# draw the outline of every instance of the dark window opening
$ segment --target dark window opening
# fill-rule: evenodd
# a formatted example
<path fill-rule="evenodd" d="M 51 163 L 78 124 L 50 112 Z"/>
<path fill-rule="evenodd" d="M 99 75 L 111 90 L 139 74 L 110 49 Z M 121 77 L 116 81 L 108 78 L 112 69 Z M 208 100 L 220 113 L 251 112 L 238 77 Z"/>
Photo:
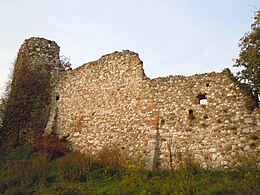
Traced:
<path fill-rule="evenodd" d="M 163 119 L 161 119 L 161 125 L 165 125 L 165 120 Z"/>
<path fill-rule="evenodd" d="M 59 101 L 60 100 L 60 96 L 56 96 L 56 101 Z"/>
<path fill-rule="evenodd" d="M 209 83 L 206 83 L 206 87 L 209 87 Z"/>
<path fill-rule="evenodd" d="M 193 110 L 190 109 L 188 112 L 189 116 L 188 114 L 188 117 L 190 120 L 196 119 L 195 118 L 193 114 Z"/>
<path fill-rule="evenodd" d="M 198 102 L 198 104 L 204 105 L 208 103 L 206 96 L 206 94 L 200 94 L 197 96 Z"/>

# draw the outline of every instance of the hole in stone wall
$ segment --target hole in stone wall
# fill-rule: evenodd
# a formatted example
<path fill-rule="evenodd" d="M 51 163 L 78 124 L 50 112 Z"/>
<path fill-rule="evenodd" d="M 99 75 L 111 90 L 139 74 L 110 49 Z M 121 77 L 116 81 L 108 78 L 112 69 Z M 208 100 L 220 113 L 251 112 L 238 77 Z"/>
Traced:
<path fill-rule="evenodd" d="M 51 41 L 48 41 L 48 47 L 52 46 L 51 45 Z"/>
<path fill-rule="evenodd" d="M 206 97 L 205 99 L 201 99 L 199 100 L 199 104 L 200 104 L 204 105 L 208 103 Z"/>
<path fill-rule="evenodd" d="M 206 87 L 209 87 L 209 83 L 206 83 Z"/>
<path fill-rule="evenodd" d="M 188 114 L 188 118 L 191 120 L 195 119 L 195 118 L 193 114 L 193 110 L 189 109 Z"/>
<path fill-rule="evenodd" d="M 205 94 L 200 94 L 197 96 L 198 102 L 198 104 L 204 105 L 208 103 L 206 96 L 206 92 Z"/>
<path fill-rule="evenodd" d="M 58 96 L 60 95 L 56 96 L 56 101 L 59 101 L 60 100 L 60 96 Z"/>
<path fill-rule="evenodd" d="M 164 125 L 165 124 L 165 120 L 163 119 L 161 119 L 161 125 Z"/>
<path fill-rule="evenodd" d="M 204 120 L 205 119 L 208 119 L 209 118 L 207 114 L 203 115 Z"/>

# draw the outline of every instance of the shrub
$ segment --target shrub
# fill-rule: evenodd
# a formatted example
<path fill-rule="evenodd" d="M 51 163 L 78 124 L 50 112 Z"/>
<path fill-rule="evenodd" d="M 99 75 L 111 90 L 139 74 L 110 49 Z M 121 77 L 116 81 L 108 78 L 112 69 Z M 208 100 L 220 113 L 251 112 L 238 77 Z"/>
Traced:
<path fill-rule="evenodd" d="M 121 170 L 122 174 L 122 180 L 120 184 L 121 188 L 121 191 L 124 191 L 125 194 L 146 194 L 149 187 L 147 182 L 149 174 L 147 173 L 149 172 L 144 170 L 144 166 L 140 159 L 133 159 L 131 160 L 126 160 Z"/>
<path fill-rule="evenodd" d="M 11 151 L 8 156 L 8 160 L 13 160 L 11 161 L 18 160 L 29 160 L 32 154 L 28 148 L 24 146 L 22 147 L 20 147 L 15 150 Z"/>
<path fill-rule="evenodd" d="M 92 164 L 92 160 L 88 155 L 77 152 L 73 152 L 55 160 L 55 164 L 58 169 L 58 173 L 60 178 L 60 180 L 64 180 L 72 182 L 80 182 L 91 181 L 91 177 L 90 170 Z"/>
<path fill-rule="evenodd" d="M 176 169 L 153 172 L 146 171 L 140 159 L 136 158 L 133 159 L 125 158 L 111 148 L 107 148 L 100 152 L 110 151 L 106 154 L 116 154 L 120 163 L 120 168 L 112 171 L 108 168 L 109 162 L 114 166 L 113 160 L 102 161 L 107 167 L 92 163 L 98 161 L 90 155 L 82 154 L 78 152 L 69 153 L 52 161 L 49 162 L 48 153 L 44 152 L 39 152 L 30 154 L 24 149 L 17 149 L 5 157 L 0 166 L 0 194 L 114 194 L 192 194 L 260 194 L 260 189 L 259 182 L 260 168 L 255 158 L 245 156 L 241 157 L 239 165 L 235 166 L 231 169 L 217 170 L 200 168 L 191 154 L 178 152 L 174 156 L 180 163 L 176 165 Z"/>
<path fill-rule="evenodd" d="M 47 194 L 55 194 L 66 195 L 89 194 L 94 194 L 90 192 L 89 189 L 86 188 L 86 185 L 78 183 L 66 182 L 60 182 L 51 187 L 51 192 L 44 193 Z"/>
<path fill-rule="evenodd" d="M 43 153 L 40 153 L 32 159 L 28 160 L 16 160 L 8 161 L 2 166 L 0 171 L 1 171 L 0 179 L 6 188 L 5 194 L 28 194 L 28 190 L 33 188 L 33 186 L 38 185 L 46 185 L 47 181 L 48 167 L 48 162 L 47 155 Z"/>
<path fill-rule="evenodd" d="M 56 136 L 52 134 L 48 135 L 38 137 L 32 145 L 32 151 L 37 151 L 44 152 L 48 153 L 51 159 L 55 159 L 55 158 L 63 156 L 69 152 L 70 152 L 70 148 L 69 144 L 65 140 L 61 140 Z"/>
<path fill-rule="evenodd" d="M 119 170 L 122 166 L 124 159 L 123 155 L 122 154 L 118 148 L 114 146 L 108 147 L 110 146 L 104 146 L 99 152 L 96 157 L 96 162 L 101 165 L 105 167 L 106 168 L 113 170 Z"/>

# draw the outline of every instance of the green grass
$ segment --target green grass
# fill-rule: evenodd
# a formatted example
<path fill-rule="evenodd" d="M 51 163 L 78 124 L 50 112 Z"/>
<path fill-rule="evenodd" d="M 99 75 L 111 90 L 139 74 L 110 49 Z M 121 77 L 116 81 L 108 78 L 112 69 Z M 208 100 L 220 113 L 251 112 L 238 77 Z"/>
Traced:
<path fill-rule="evenodd" d="M 119 168 L 114 168 L 105 167 L 93 161 L 90 158 L 78 153 L 69 153 L 64 156 L 53 159 L 48 156 L 48 154 L 39 152 L 31 152 L 24 148 L 20 148 L 6 155 L 0 155 L 0 194 L 110 194 L 114 195 L 143 194 L 148 195 L 167 194 L 260 194 L 260 168 L 253 163 L 245 164 L 233 169 L 227 169 L 220 171 L 203 169 L 198 167 L 195 169 L 191 169 L 184 167 L 174 171 L 168 171 L 152 172 L 143 170 L 141 164 L 131 164 L 127 163 Z"/>

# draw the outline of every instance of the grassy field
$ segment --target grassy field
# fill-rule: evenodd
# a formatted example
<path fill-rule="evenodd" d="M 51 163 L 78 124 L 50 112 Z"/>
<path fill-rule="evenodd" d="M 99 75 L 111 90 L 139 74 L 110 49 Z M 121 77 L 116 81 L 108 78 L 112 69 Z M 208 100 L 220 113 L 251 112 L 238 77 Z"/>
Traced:
<path fill-rule="evenodd" d="M 50 150 L 33 150 L 26 147 L 21 147 L 5 155 L 1 152 L 0 159 L 0 194 L 69 194 L 110 194 L 114 195 L 135 194 L 223 194 L 260 194 L 260 168 L 254 162 L 248 162 L 234 168 L 220 171 L 207 169 L 203 169 L 190 163 L 174 171 L 162 171 L 152 172 L 144 170 L 142 164 L 137 161 L 133 162 L 128 161 L 120 162 L 114 151 L 106 151 L 98 160 L 76 152 L 68 152 L 64 155 L 60 153 L 51 152 Z"/>

